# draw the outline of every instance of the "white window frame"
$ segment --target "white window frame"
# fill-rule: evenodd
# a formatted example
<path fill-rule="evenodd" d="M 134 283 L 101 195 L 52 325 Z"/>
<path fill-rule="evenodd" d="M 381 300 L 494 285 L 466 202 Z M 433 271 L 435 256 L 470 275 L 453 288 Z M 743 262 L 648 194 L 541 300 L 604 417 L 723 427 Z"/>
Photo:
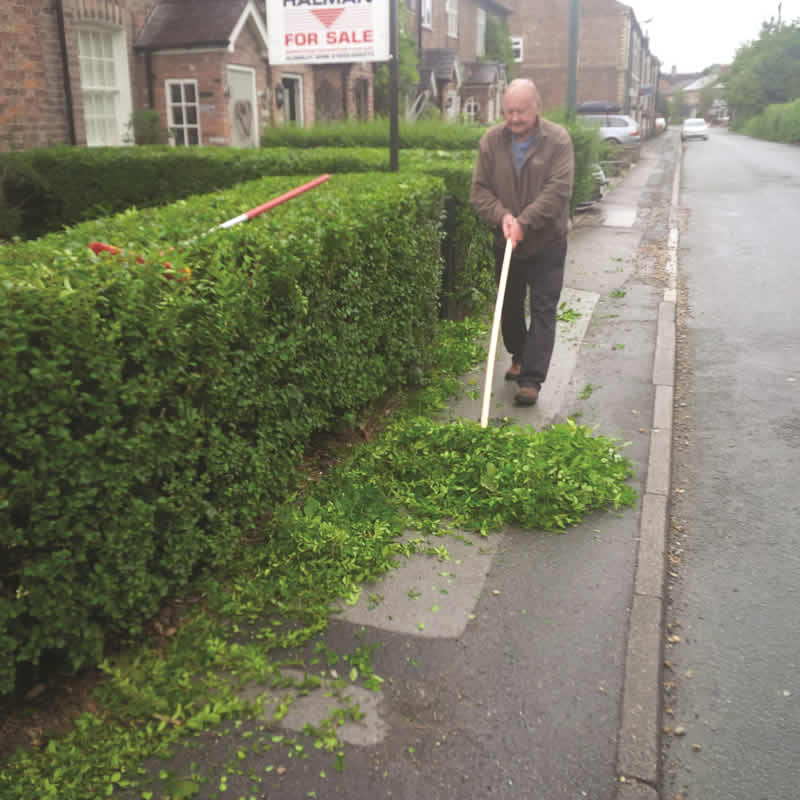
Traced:
<path fill-rule="evenodd" d="M 121 146 L 125 144 L 132 112 L 132 104 L 127 43 L 124 28 L 93 23 L 78 25 L 77 30 L 80 78 L 87 146 Z M 96 47 L 98 40 L 103 42 L 103 55 L 98 58 Z M 97 124 L 102 122 L 103 131 L 99 133 Z"/>
<path fill-rule="evenodd" d="M 458 38 L 458 0 L 446 0 L 446 5 L 445 9 L 447 18 L 448 37 L 453 38 Z"/>
<path fill-rule="evenodd" d="M 200 122 L 200 110 L 198 80 L 190 78 L 184 79 L 169 79 L 165 81 L 165 93 L 170 141 L 173 146 L 200 146 L 202 142 L 202 134 Z M 196 123 L 190 123 L 186 121 L 187 116 L 186 110 L 194 105 L 196 112 Z M 173 86 L 179 86 L 181 91 L 181 103 L 174 103 L 172 99 L 172 90 Z M 185 88 L 188 84 L 194 88 L 194 101 L 186 101 L 185 96 Z M 197 144 L 189 143 L 187 134 L 188 129 L 197 129 Z M 184 131 L 183 143 L 179 144 L 174 132 L 177 128 Z M 176 122 L 174 111 L 177 106 L 181 107 L 182 122 Z"/>
<path fill-rule="evenodd" d="M 480 104 L 477 98 L 473 96 L 468 96 L 463 103 L 463 114 L 464 118 L 471 122 L 480 122 Z"/>
<path fill-rule="evenodd" d="M 512 48 L 514 55 L 514 60 L 517 64 L 524 60 L 523 37 L 519 36 L 510 36 Z"/>
<path fill-rule="evenodd" d="M 476 55 L 480 57 L 485 55 L 486 51 L 487 11 L 482 8 L 477 8 L 476 33 Z"/>
<path fill-rule="evenodd" d="M 433 13 L 433 0 L 420 0 L 421 4 L 422 26 L 429 30 L 433 29 L 432 21 Z"/>

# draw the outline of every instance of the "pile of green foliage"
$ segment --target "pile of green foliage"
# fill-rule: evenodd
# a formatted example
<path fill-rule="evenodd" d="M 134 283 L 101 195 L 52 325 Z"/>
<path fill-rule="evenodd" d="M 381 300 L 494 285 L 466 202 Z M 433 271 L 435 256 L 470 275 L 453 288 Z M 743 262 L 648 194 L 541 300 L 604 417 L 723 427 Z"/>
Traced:
<path fill-rule="evenodd" d="M 477 423 L 462 419 L 445 425 L 420 416 L 388 429 L 382 439 L 361 449 L 341 472 L 340 483 L 334 484 L 334 495 L 344 494 L 342 486 L 360 487 L 360 491 L 378 490 L 397 510 L 404 509 L 409 525 L 435 532 L 445 519 L 455 526 L 487 533 L 509 525 L 555 531 L 577 524 L 589 510 L 632 505 L 636 493 L 625 483 L 632 475 L 630 462 L 621 456 L 608 439 L 593 436 L 589 429 L 570 420 L 541 431 L 513 425 L 483 429 Z"/>
<path fill-rule="evenodd" d="M 160 248 L 198 235 L 220 219 L 220 208 L 250 207 L 285 188 L 287 179 L 264 179 L 215 196 L 192 198 L 169 208 L 129 214 L 2 250 L 0 265 L 0 474 L 0 692 L 14 688 L 16 662 L 36 662 L 50 650 L 66 652 L 75 667 L 99 660 L 107 637 L 135 636 L 165 596 L 186 585 L 197 566 L 229 562 L 243 533 L 294 486 L 298 461 L 314 431 L 349 421 L 388 390 L 420 380 L 428 360 L 438 311 L 443 183 L 425 175 L 342 176 L 251 223 L 203 237 L 161 257 Z M 134 256 L 94 256 L 85 245 L 95 238 L 149 255 L 141 265 Z"/>

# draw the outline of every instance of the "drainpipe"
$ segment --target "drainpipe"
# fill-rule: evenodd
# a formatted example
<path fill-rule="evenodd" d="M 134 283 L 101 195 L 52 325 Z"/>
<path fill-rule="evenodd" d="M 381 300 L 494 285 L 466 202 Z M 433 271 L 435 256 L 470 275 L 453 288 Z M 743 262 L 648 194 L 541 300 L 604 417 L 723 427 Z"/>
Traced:
<path fill-rule="evenodd" d="M 632 79 L 633 49 L 633 33 L 634 29 L 633 10 L 630 8 L 629 15 L 630 27 L 628 47 L 628 61 L 625 79 L 623 113 L 629 116 L 630 110 L 630 90 Z"/>
<path fill-rule="evenodd" d="M 145 54 L 147 79 L 148 105 L 150 109 L 155 109 L 154 92 L 154 86 L 155 76 L 153 70 L 153 59 L 152 50 L 148 49 Z"/>
<path fill-rule="evenodd" d="M 267 89 L 268 107 L 269 125 L 272 126 L 275 124 L 274 113 L 274 105 L 272 79 L 272 66 L 269 57 L 268 53 L 265 68 Z"/>
<path fill-rule="evenodd" d="M 59 41 L 61 50 L 65 99 L 65 107 L 67 119 L 69 139 L 71 145 L 77 145 L 77 138 L 75 126 L 74 113 L 67 46 L 65 26 L 64 9 L 63 0 L 57 0 L 57 22 Z"/>

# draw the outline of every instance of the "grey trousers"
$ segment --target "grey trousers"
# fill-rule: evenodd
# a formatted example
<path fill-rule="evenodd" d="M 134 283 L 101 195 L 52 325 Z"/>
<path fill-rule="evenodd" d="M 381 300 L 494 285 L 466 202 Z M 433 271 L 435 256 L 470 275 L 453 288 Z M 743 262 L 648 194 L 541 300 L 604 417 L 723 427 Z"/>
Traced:
<path fill-rule="evenodd" d="M 521 370 L 518 381 L 520 386 L 541 386 L 547 375 L 555 340 L 557 310 L 563 281 L 567 244 L 564 238 L 548 244 L 533 256 L 516 257 L 512 254 L 506 288 L 501 326 L 504 345 L 512 357 L 512 362 L 520 364 Z M 525 301 L 526 291 L 530 292 L 531 322 L 527 324 L 525 316 Z M 503 256 L 503 251 L 496 251 L 496 277 L 499 282 Z"/>

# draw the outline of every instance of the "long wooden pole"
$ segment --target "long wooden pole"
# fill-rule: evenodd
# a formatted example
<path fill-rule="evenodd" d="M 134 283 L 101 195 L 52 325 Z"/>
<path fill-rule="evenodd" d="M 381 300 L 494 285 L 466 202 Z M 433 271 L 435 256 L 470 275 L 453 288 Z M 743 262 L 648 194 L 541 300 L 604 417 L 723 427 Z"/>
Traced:
<path fill-rule="evenodd" d="M 506 285 L 513 246 L 511 240 L 507 239 L 501 271 L 490 341 L 482 408 L 480 423 L 482 428 L 487 428 L 497 344 L 502 314 Z"/>

